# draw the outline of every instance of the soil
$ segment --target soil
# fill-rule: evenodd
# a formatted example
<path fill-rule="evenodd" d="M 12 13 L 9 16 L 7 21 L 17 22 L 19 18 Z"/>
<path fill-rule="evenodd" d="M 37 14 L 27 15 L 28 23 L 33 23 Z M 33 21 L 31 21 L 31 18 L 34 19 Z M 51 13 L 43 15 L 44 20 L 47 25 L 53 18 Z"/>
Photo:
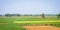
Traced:
<path fill-rule="evenodd" d="M 25 30 L 60 30 L 60 28 L 59 27 L 49 26 L 23 26 L 22 27 L 27 29 Z"/>

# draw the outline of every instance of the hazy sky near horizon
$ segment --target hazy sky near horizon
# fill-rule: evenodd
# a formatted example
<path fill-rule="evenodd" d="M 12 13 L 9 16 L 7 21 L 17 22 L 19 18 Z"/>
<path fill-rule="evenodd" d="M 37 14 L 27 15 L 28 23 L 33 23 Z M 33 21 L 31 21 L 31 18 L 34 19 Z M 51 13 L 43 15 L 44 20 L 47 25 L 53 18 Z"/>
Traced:
<path fill-rule="evenodd" d="M 0 0 L 0 14 L 2 14 L 2 15 L 7 13 L 12 14 L 18 14 L 16 13 L 21 14 L 39 14 L 43 13 L 48 14 L 55 14 L 60 13 L 60 0 Z"/>

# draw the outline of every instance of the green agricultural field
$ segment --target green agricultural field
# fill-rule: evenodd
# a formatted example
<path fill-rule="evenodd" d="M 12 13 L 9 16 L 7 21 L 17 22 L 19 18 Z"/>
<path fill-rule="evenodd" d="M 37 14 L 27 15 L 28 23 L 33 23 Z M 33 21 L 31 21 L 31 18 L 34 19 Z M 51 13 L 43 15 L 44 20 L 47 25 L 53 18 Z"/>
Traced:
<path fill-rule="evenodd" d="M 0 17 L 0 30 L 16 30 L 14 29 L 21 30 L 26 30 L 26 29 L 21 27 L 20 25 L 23 25 L 21 26 L 28 24 L 28 25 L 31 24 L 48 24 L 49 25 L 54 24 L 51 26 L 55 26 L 60 27 L 60 18 L 54 17 L 53 16 L 51 17 L 42 18 L 39 16 L 25 16 L 23 17 Z"/>
<path fill-rule="evenodd" d="M 12 23 L 10 24 L 0 24 L 0 30 L 25 30 L 27 29 L 20 27 L 22 26 L 17 26 L 17 25 Z"/>

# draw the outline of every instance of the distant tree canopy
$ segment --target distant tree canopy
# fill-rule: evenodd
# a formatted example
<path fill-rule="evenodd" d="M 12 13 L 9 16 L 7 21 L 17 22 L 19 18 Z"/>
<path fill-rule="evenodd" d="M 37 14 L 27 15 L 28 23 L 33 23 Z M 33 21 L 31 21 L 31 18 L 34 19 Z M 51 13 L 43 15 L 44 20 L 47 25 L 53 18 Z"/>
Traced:
<path fill-rule="evenodd" d="M 10 14 L 5 14 L 5 16 L 10 17 L 12 15 Z"/>
<path fill-rule="evenodd" d="M 25 14 L 22 16 L 34 16 L 31 14 Z"/>
<path fill-rule="evenodd" d="M 56 16 L 59 18 L 60 18 L 60 13 Z"/>
<path fill-rule="evenodd" d="M 16 16 L 22 16 L 20 14 L 16 14 Z"/>
<path fill-rule="evenodd" d="M 41 16 L 43 17 L 41 18 L 45 18 L 45 14 L 43 12 Z"/>
<path fill-rule="evenodd" d="M 0 15 L 0 16 L 4 16 L 2 15 Z"/>
<path fill-rule="evenodd" d="M 40 14 L 34 14 L 36 15 L 30 14 L 26 14 L 22 16 L 40 16 Z"/>
<path fill-rule="evenodd" d="M 22 16 L 19 14 L 5 14 L 6 17 L 17 16 Z"/>

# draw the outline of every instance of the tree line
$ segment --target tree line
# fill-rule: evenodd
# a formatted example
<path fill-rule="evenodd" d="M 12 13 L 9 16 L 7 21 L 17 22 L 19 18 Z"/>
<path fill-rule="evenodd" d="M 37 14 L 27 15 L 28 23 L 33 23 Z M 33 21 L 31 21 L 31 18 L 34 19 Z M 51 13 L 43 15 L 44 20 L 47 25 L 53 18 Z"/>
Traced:
<path fill-rule="evenodd" d="M 5 14 L 4 16 L 8 17 L 15 16 L 39 16 L 41 15 L 37 15 L 27 14 L 22 15 L 20 14 Z"/>
<path fill-rule="evenodd" d="M 42 16 L 42 18 L 45 18 L 46 15 L 43 13 L 41 14 L 34 15 L 30 14 L 23 14 L 25 15 L 17 14 L 5 14 L 4 16 L 9 17 L 14 16 Z M 56 15 L 59 19 L 60 16 L 60 13 Z M 0 15 L 1 16 L 2 16 L 4 15 Z M 55 16 L 54 14 L 53 16 Z"/>
<path fill-rule="evenodd" d="M 19 14 L 5 14 L 4 16 L 8 17 L 15 16 L 22 16 Z"/>

